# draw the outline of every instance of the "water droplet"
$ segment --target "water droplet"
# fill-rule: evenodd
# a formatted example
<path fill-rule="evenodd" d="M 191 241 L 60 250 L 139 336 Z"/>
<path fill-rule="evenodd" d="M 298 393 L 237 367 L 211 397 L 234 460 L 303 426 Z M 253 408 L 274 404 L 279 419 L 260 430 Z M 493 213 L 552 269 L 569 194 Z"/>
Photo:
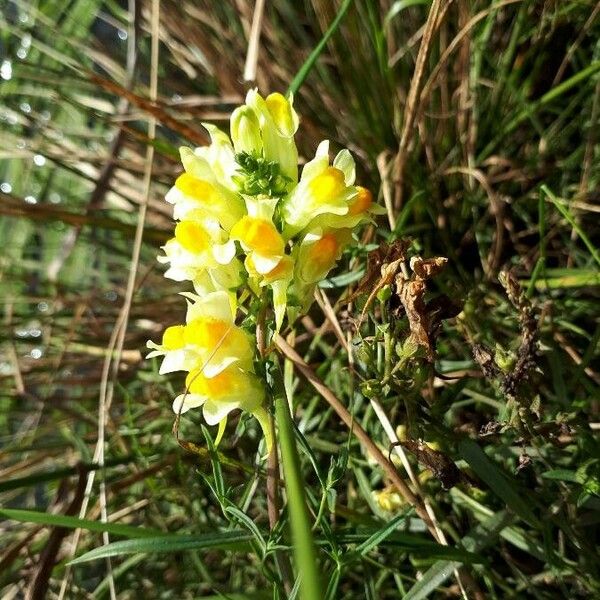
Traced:
<path fill-rule="evenodd" d="M 0 375 L 7 376 L 8 376 L 13 374 L 13 369 L 11 364 L 7 362 L 0 362 Z"/>
<path fill-rule="evenodd" d="M 29 335 L 32 337 L 36 338 L 41 336 L 43 334 L 42 333 L 41 329 L 37 328 L 31 328 L 29 331 Z"/>
<path fill-rule="evenodd" d="M 21 140 L 19 140 L 16 145 L 17 149 L 24 149 L 26 148 L 26 144 L 25 141 Z"/>
<path fill-rule="evenodd" d="M 37 204 L 37 199 L 33 196 L 29 195 L 24 198 L 25 202 L 26 202 L 30 204 Z"/>
<path fill-rule="evenodd" d="M 122 40 L 126 40 L 128 37 L 128 32 L 122 29 L 118 29 L 117 33 L 118 37 Z"/>
<path fill-rule="evenodd" d="M 25 24 L 26 23 L 29 21 L 29 15 L 26 13 L 21 13 L 19 16 L 19 20 L 20 22 Z"/>
<path fill-rule="evenodd" d="M 179 102 L 182 100 L 182 96 L 179 94 L 174 94 L 171 96 L 171 100 L 174 102 Z"/>
<path fill-rule="evenodd" d="M 43 110 L 41 114 L 41 119 L 45 121 L 49 121 L 51 117 L 51 115 L 50 111 L 46 110 Z"/>
<path fill-rule="evenodd" d="M 6 182 L 2 182 L 0 185 L 0 191 L 7 194 L 11 193 L 12 189 L 12 187 L 10 183 Z"/>
<path fill-rule="evenodd" d="M 32 38 L 31 34 L 27 33 L 23 36 L 23 37 L 21 41 L 21 46 L 26 49 L 29 49 L 31 45 L 32 39 Z"/>
<path fill-rule="evenodd" d="M 0 66 L 0 77 L 4 80 L 10 80 L 12 77 L 12 63 L 9 59 L 5 59 Z"/>
<path fill-rule="evenodd" d="M 27 56 L 27 51 L 25 48 L 21 47 L 16 52 L 17 57 L 21 59 L 25 59 Z"/>
<path fill-rule="evenodd" d="M 38 348 L 33 348 L 30 353 L 31 358 L 36 359 L 38 359 L 42 357 L 43 356 L 43 352 L 42 349 Z"/>
<path fill-rule="evenodd" d="M 31 108 L 30 104 L 26 102 L 22 102 L 20 105 L 20 109 L 24 112 L 26 113 L 30 113 L 31 112 Z"/>
<path fill-rule="evenodd" d="M 56 192 L 50 192 L 49 197 L 49 201 L 53 204 L 59 204 L 62 200 L 61 195 Z"/>
<path fill-rule="evenodd" d="M 18 119 L 16 115 L 12 113 L 7 115 L 7 122 L 11 125 L 16 125 L 18 121 Z"/>
<path fill-rule="evenodd" d="M 43 155 L 37 154 L 33 156 L 33 161 L 36 166 L 42 166 L 46 163 L 46 159 Z"/>
<path fill-rule="evenodd" d="M 40 312 L 44 312 L 48 311 L 49 307 L 48 303 L 44 301 L 42 301 L 38 303 L 37 308 Z"/>
<path fill-rule="evenodd" d="M 105 293 L 105 298 L 110 301 L 115 301 L 117 298 L 117 294 L 115 291 L 111 290 L 106 292 Z"/>

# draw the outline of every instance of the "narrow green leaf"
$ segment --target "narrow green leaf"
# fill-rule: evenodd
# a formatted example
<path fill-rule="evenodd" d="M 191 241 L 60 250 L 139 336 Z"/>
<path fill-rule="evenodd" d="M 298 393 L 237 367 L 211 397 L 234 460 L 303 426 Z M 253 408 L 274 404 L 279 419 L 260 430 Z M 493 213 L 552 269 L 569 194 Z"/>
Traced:
<path fill-rule="evenodd" d="M 406 511 L 393 519 L 381 529 L 371 536 L 356 548 L 356 552 L 361 556 L 365 555 L 391 535 L 400 524 L 404 523 L 410 511 Z"/>
<path fill-rule="evenodd" d="M 386 15 L 383 23 L 387 26 L 392 19 L 402 11 L 410 7 L 417 5 L 429 5 L 431 0 L 396 0 Z"/>
<path fill-rule="evenodd" d="M 439 561 L 427 570 L 423 576 L 408 592 L 402 600 L 421 600 L 437 589 L 446 579 L 451 576 L 453 572 L 460 564 L 459 562 L 445 561 Z"/>
<path fill-rule="evenodd" d="M 543 191 L 563 216 L 569 223 L 577 233 L 588 249 L 591 255 L 598 265 L 600 265 L 600 254 L 583 229 L 573 216 L 565 202 L 554 195 L 546 185 L 542 185 L 540 189 Z"/>
<path fill-rule="evenodd" d="M 353 0 L 344 0 L 336 16 L 327 30 L 319 42 L 312 51 L 290 84 L 288 90 L 288 94 L 295 94 L 299 89 L 313 67 L 316 61 L 324 49 L 331 36 L 334 34 L 351 5 Z"/>
<path fill-rule="evenodd" d="M 401 532 L 391 532 L 378 544 L 404 549 L 412 555 L 422 558 L 455 560 L 464 563 L 480 563 L 484 560 L 478 555 L 463 549 L 440 545 L 436 543 L 417 535 Z M 364 533 L 359 531 L 334 535 L 335 539 L 338 543 L 352 544 L 350 543 L 363 543 L 380 532 L 378 531 L 368 536 Z"/>
<path fill-rule="evenodd" d="M 42 525 L 55 526 L 69 528 L 79 528 L 97 532 L 107 532 L 111 534 L 131 538 L 137 538 L 157 536 L 162 535 L 160 531 L 125 525 L 114 523 L 107 523 L 57 514 L 52 514 L 38 511 L 0 508 L 0 516 L 21 522 L 37 523 Z"/>
<path fill-rule="evenodd" d="M 546 479 L 565 481 L 576 483 L 582 483 L 582 482 L 575 471 L 568 470 L 564 469 L 558 469 L 554 470 L 550 470 L 542 473 L 542 477 Z"/>
<path fill-rule="evenodd" d="M 539 526 L 539 521 L 534 515 L 530 507 L 526 500 L 527 495 L 516 490 L 515 486 L 508 479 L 502 471 L 490 460 L 477 443 L 469 439 L 464 439 L 459 444 L 459 452 L 475 472 L 490 488 L 494 493 L 506 503 L 509 508 L 526 521 L 535 527 Z"/>
<path fill-rule="evenodd" d="M 81 464 L 76 466 L 60 468 L 42 472 L 35 473 L 24 477 L 10 479 L 0 482 L 0 492 L 4 492 L 23 487 L 31 487 L 40 483 L 57 480 L 69 476 L 74 475 L 82 471 L 87 472 L 101 468 L 99 464 L 91 463 L 89 464 Z M 132 456 L 127 456 L 120 458 L 107 460 L 103 468 L 135 462 L 136 457 Z"/>
<path fill-rule="evenodd" d="M 108 557 L 141 553 L 165 553 L 213 548 L 223 548 L 236 545 L 235 551 L 247 551 L 247 543 L 253 539 L 252 534 L 242 530 L 232 531 L 185 536 L 171 535 L 114 542 L 94 549 L 73 560 L 69 564 L 77 564 Z"/>
<path fill-rule="evenodd" d="M 300 576 L 300 597 L 304 600 L 318 600 L 323 597 L 323 590 L 315 545 L 312 533 L 312 525 L 307 505 L 306 495 L 293 423 L 284 387 L 283 376 L 279 364 L 274 364 L 272 372 L 274 392 L 275 418 L 278 428 L 279 440 L 287 499 L 294 554 L 297 571 Z"/>

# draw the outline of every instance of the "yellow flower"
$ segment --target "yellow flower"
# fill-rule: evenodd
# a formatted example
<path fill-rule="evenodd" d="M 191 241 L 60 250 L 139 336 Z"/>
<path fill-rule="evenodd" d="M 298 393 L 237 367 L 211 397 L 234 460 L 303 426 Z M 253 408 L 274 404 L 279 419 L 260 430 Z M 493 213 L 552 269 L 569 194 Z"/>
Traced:
<path fill-rule="evenodd" d="M 324 279 L 340 257 L 343 249 L 351 239 L 351 233 L 349 229 L 330 230 L 311 232 L 304 236 L 297 254 L 295 277 L 304 284 L 316 283 Z"/>
<path fill-rule="evenodd" d="M 325 141 L 319 145 L 314 159 L 305 165 L 298 186 L 293 190 L 283 206 L 283 218 L 289 226 L 290 232 L 294 234 L 303 229 L 314 219 L 322 214 L 341 215 L 347 215 L 351 201 L 357 195 L 357 190 L 353 185 L 355 177 L 354 161 L 348 151 L 343 151 L 338 154 L 330 166 L 328 157 L 329 143 Z"/>
<path fill-rule="evenodd" d="M 221 229 L 216 221 L 211 219 L 197 220 L 187 219 L 178 222 L 175 228 L 175 237 L 170 240 L 162 247 L 166 255 L 157 257 L 159 262 L 169 264 L 165 277 L 178 281 L 191 280 L 198 292 L 207 292 L 220 289 L 229 289 L 241 285 L 239 261 L 235 259 L 236 248 L 233 240 L 227 240 L 227 234 Z"/>
<path fill-rule="evenodd" d="M 210 377 L 234 363 L 238 363 L 238 367 L 249 370 L 252 368 L 253 352 L 252 345 L 246 333 L 234 324 L 234 314 L 230 297 L 226 292 L 221 291 L 212 293 L 202 297 L 187 294 L 194 301 L 189 303 L 186 318 L 187 323 L 183 332 L 183 339 L 186 345 L 193 348 L 206 376 Z"/>
<path fill-rule="evenodd" d="M 300 182 L 283 205 L 283 218 L 288 225 L 287 230 L 288 235 L 295 235 L 304 228 L 355 228 L 359 223 L 369 220 L 372 214 L 380 214 L 385 211 L 373 203 L 372 195 L 366 188 L 354 185 L 355 179 L 355 162 L 348 150 L 342 150 L 335 158 L 332 165 L 329 164 L 328 151 L 329 143 L 324 140 L 318 147 L 315 158 L 304 166 Z"/>
<path fill-rule="evenodd" d="M 217 183 L 225 189 L 234 192 L 238 191 L 233 179 L 239 169 L 235 159 L 235 150 L 228 135 L 213 125 L 206 123 L 202 123 L 203 127 L 208 130 L 211 140 L 210 145 L 198 147 L 193 151 L 187 148 L 180 149 L 181 157 L 185 171 L 200 179 L 206 180 L 210 183 Z"/>
<path fill-rule="evenodd" d="M 301 311 L 306 312 L 312 302 L 314 290 L 317 284 L 324 279 L 340 257 L 344 248 L 352 239 L 350 229 L 330 229 L 325 231 L 316 230 L 306 234 L 295 250 L 295 267 L 293 283 L 293 293 L 300 303 Z"/>
<path fill-rule="evenodd" d="M 247 94 L 245 103 L 231 114 L 230 136 L 211 124 L 203 124 L 210 135 L 210 144 L 205 147 L 180 149 L 183 171 L 165 197 L 173 205 L 174 237 L 163 246 L 164 255 L 158 259 L 169 266 L 164 276 L 179 281 L 192 281 L 196 294 L 182 293 L 188 300 L 186 323 L 165 329 L 160 345 L 149 341 L 150 356 L 162 356 L 160 372 L 187 371 L 186 392 L 175 399 L 173 408 L 178 413 L 202 406 L 206 423 L 221 424 L 218 437 L 222 434 L 227 414 L 235 408 L 250 412 L 259 420 L 270 448 L 269 416 L 264 406 L 264 386 L 253 372 L 254 346 L 247 334 L 235 325 L 236 301 L 248 299 L 247 292 L 238 293 L 242 283 L 258 296 L 265 287 L 271 288 L 276 331 L 281 329 L 286 309 L 290 323 L 300 310 L 308 311 L 315 287 L 327 276 L 351 239 L 352 229 L 379 212 L 368 189 L 355 185 L 355 163 L 349 150 L 341 150 L 330 163 L 328 141 L 319 144 L 314 159 L 305 164 L 298 182 L 298 154 L 294 138 L 299 122 L 291 97 L 276 93 L 263 97 L 254 89 Z M 288 297 L 296 299 L 291 307 L 287 307 Z M 242 278 L 243 267 L 249 276 Z"/>
<path fill-rule="evenodd" d="M 175 184 L 170 190 L 165 197 L 168 202 L 174 205 L 173 217 L 178 220 L 192 218 L 197 220 L 208 218 L 216 220 L 227 232 L 244 213 L 243 201 L 239 195 L 225 188 L 214 181 L 212 183 L 208 180 L 199 178 L 188 172 L 185 172 L 177 178 Z"/>
<path fill-rule="evenodd" d="M 255 155 L 262 154 L 263 146 L 261 128 L 258 116 L 254 109 L 246 105 L 242 105 L 234 110 L 231 116 L 230 126 L 231 137 L 236 153 L 244 152 Z"/>
<path fill-rule="evenodd" d="M 185 349 L 184 333 L 185 325 L 176 325 L 168 328 L 164 331 L 161 344 L 157 344 L 151 341 L 147 341 L 147 347 L 153 350 L 146 356 L 148 358 L 164 356 L 159 371 L 160 375 L 176 371 L 191 369 L 196 362 L 196 355 Z"/>
<path fill-rule="evenodd" d="M 373 498 L 384 512 L 396 512 L 406 504 L 403 498 L 398 493 L 391 489 L 386 489 L 379 491 L 372 491 Z"/>
<path fill-rule="evenodd" d="M 190 371 L 186 379 L 186 392 L 176 397 L 173 403 L 173 411 L 177 414 L 182 414 L 193 408 L 203 407 L 203 417 L 208 425 L 220 425 L 217 443 L 224 430 L 229 413 L 234 410 L 242 410 L 250 413 L 259 421 L 267 444 L 267 452 L 271 451 L 273 440 L 270 432 L 269 415 L 264 405 L 265 393 L 264 386 L 253 373 L 245 371 L 234 365 L 209 378 L 200 367 Z"/>
<path fill-rule="evenodd" d="M 261 274 L 265 274 L 274 270 L 284 256 L 285 241 L 271 220 L 246 215 L 233 227 L 230 234 L 232 240 L 240 241 L 242 247 L 248 254 L 256 271 Z"/>
<path fill-rule="evenodd" d="M 232 410 L 241 409 L 252 413 L 260 409 L 264 398 L 264 389 L 257 377 L 253 374 L 243 370 L 234 365 L 209 378 L 200 367 L 189 372 L 186 381 L 187 393 L 177 396 L 173 403 L 173 410 L 178 414 L 187 412 L 191 408 L 203 407 L 203 416 L 208 425 L 215 425 L 221 422 Z"/>

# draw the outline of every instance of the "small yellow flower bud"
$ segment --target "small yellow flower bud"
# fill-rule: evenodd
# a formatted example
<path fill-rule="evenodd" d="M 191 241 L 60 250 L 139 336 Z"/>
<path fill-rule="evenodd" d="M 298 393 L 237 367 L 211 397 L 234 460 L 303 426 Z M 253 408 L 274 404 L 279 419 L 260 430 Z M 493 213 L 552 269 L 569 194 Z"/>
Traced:
<path fill-rule="evenodd" d="M 259 121 L 257 116 L 254 110 L 247 106 L 241 106 L 234 111 L 231 117 L 231 136 L 236 153 L 245 152 L 251 154 L 260 154 L 263 146 Z"/>

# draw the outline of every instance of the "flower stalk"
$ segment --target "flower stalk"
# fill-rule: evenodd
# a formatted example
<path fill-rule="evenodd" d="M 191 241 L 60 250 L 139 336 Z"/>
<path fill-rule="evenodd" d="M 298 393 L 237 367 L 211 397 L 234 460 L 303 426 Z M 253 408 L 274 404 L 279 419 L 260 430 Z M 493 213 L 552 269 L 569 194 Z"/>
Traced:
<path fill-rule="evenodd" d="M 300 465 L 300 460 L 295 438 L 292 417 L 284 387 L 282 374 L 279 365 L 275 361 L 271 372 L 276 424 L 278 429 L 280 450 L 283 467 L 294 555 L 297 571 L 300 578 L 300 597 L 304 600 L 318 600 L 323 597 L 321 579 L 319 575 L 316 549 L 312 533 L 312 525 L 309 514 Z"/>

